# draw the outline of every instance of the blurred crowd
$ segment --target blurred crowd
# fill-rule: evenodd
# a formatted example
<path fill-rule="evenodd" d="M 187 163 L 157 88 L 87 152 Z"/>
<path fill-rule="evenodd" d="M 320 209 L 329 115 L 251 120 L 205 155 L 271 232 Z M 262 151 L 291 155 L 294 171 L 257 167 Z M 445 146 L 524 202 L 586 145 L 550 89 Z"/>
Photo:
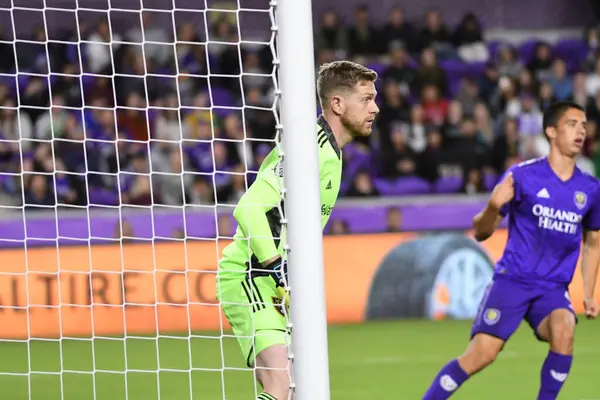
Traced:
<path fill-rule="evenodd" d="M 45 28 L 36 29 L 29 41 L 0 44 L 0 118 L 0 201 L 4 204 L 36 206 L 105 204 L 160 205 L 170 206 L 235 203 L 255 176 L 259 166 L 274 144 L 275 120 L 273 113 L 272 53 L 268 45 L 240 46 L 234 13 L 225 15 L 212 22 L 207 39 L 192 22 L 177 24 L 176 33 L 153 23 L 152 14 L 144 11 L 142 26 L 117 33 L 105 18 L 81 25 L 80 32 L 60 32 L 60 41 L 47 41 Z M 574 56 L 567 59 L 548 43 L 533 41 L 529 48 L 486 42 L 477 16 L 469 13 L 455 26 L 449 26 L 436 10 L 429 11 L 421 21 L 406 21 L 401 7 L 390 10 L 387 24 L 372 26 L 367 7 L 358 8 L 353 21 L 342 22 L 333 10 L 324 14 L 314 33 L 317 63 L 346 58 L 364 63 L 379 71 L 380 113 L 372 136 L 351 144 L 345 153 L 346 170 L 342 196 L 371 196 L 391 194 L 385 183 L 417 178 L 429 191 L 474 193 L 489 190 L 496 177 L 513 163 L 546 154 L 548 145 L 541 131 L 542 109 L 553 100 L 574 100 L 588 110 L 588 140 L 579 166 L 593 174 L 600 169 L 596 130 L 600 115 L 600 57 L 596 56 L 600 35 L 597 27 L 589 27 L 572 46 Z M 457 176 L 460 184 L 438 191 L 435 182 Z M 84 41 L 77 45 L 79 34 Z"/>

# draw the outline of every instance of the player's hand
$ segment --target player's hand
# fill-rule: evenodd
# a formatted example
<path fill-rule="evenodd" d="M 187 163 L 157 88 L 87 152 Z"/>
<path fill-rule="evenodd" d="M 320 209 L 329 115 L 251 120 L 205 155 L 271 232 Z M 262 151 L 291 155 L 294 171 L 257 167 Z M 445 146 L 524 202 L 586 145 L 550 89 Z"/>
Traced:
<path fill-rule="evenodd" d="M 287 261 L 282 260 L 281 257 L 277 257 L 275 260 L 270 262 L 263 266 L 264 270 L 273 278 L 275 282 L 277 287 L 287 287 L 287 279 L 288 275 L 287 266 Z"/>
<path fill-rule="evenodd" d="M 514 195 L 514 180 L 512 172 L 509 172 L 501 182 L 497 184 L 492 193 L 489 200 L 489 205 L 493 207 L 494 209 L 499 210 L 506 204 L 513 199 Z"/>
<path fill-rule="evenodd" d="M 584 306 L 585 314 L 586 318 L 591 319 L 595 319 L 598 315 L 599 311 L 599 306 L 595 300 L 596 299 L 590 298 L 592 299 L 584 299 Z"/>

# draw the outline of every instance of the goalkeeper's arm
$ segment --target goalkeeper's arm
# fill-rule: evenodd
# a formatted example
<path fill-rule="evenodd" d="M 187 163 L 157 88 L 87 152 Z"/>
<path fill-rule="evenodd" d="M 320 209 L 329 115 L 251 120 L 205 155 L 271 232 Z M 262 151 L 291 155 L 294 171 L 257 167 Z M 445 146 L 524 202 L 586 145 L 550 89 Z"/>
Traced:
<path fill-rule="evenodd" d="M 275 188 L 264 180 L 259 178 L 253 184 L 242 197 L 235 209 L 233 214 L 241 230 L 250 243 L 250 248 L 256 257 L 266 270 L 271 270 L 274 278 L 278 284 L 285 285 L 285 265 L 282 265 L 280 254 L 273 239 L 266 213 L 270 210 L 277 206 L 281 199 L 280 194 Z"/>

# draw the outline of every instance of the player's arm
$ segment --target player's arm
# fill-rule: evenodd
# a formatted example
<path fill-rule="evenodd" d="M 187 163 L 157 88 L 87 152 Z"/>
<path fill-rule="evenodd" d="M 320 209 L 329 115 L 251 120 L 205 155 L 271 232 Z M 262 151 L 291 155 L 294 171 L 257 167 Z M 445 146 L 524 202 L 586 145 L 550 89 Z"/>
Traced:
<path fill-rule="evenodd" d="M 239 227 L 249 241 L 250 249 L 262 265 L 266 271 L 271 271 L 274 278 L 278 284 L 285 285 L 285 275 L 287 275 L 287 270 L 286 265 L 282 264 L 280 254 L 275 243 L 267 217 L 267 212 L 277 206 L 281 200 L 280 192 L 273 186 L 265 180 L 258 178 L 245 193 L 241 198 L 233 213 Z"/>
<path fill-rule="evenodd" d="M 500 209 L 488 202 L 485 208 L 473 218 L 473 222 L 474 236 L 477 241 L 485 241 L 495 232 L 503 218 L 500 212 Z"/>
<path fill-rule="evenodd" d="M 489 238 L 498 227 L 503 218 L 506 213 L 506 205 L 514 198 L 514 182 L 512 172 L 509 172 L 494 189 L 484 209 L 473 218 L 473 224 L 474 236 L 477 241 L 483 241 Z"/>
<path fill-rule="evenodd" d="M 257 179 L 250 187 L 241 198 L 234 210 L 233 215 L 245 237 L 249 240 L 251 250 L 261 263 L 271 261 L 279 256 L 278 250 L 275 244 L 267 216 L 267 212 L 276 207 L 281 200 L 280 193 L 268 183 L 262 179 Z"/>
<path fill-rule="evenodd" d="M 581 266 L 583 279 L 584 291 L 584 300 L 594 299 L 594 292 L 597 280 L 600 263 L 600 231 L 596 230 L 584 230 L 584 246 Z"/>

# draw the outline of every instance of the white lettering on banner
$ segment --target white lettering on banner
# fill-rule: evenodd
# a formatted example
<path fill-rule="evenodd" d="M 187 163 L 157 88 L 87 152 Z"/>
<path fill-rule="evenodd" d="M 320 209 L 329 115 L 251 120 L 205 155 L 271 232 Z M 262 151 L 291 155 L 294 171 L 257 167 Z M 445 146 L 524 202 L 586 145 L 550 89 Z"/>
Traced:
<path fill-rule="evenodd" d="M 578 226 L 582 220 L 583 216 L 571 211 L 567 211 L 545 206 L 538 204 L 534 204 L 532 211 L 534 216 L 539 217 L 538 227 L 546 229 L 571 234 L 576 234 Z"/>

